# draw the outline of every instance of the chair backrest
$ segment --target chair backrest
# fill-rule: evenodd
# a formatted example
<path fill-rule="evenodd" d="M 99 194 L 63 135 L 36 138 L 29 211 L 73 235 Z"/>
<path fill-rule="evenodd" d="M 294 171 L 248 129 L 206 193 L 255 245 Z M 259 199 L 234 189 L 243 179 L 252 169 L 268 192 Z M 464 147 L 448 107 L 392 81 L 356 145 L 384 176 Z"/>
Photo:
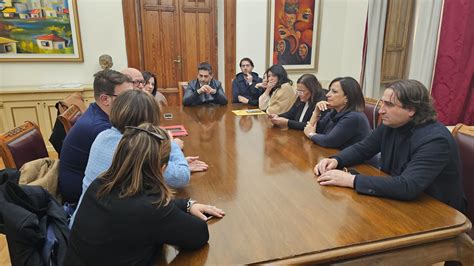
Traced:
<path fill-rule="evenodd" d="M 58 116 L 59 121 L 61 122 L 67 135 L 68 132 L 82 114 L 81 110 L 80 109 L 77 105 L 73 104 L 71 104 L 68 109 Z"/>
<path fill-rule="evenodd" d="M 188 84 L 188 82 L 186 82 L 180 81 L 182 82 L 178 82 L 178 105 L 180 105 L 180 107 L 183 103 L 183 98 L 184 92 L 187 88 Z"/>
<path fill-rule="evenodd" d="M 452 131 L 453 136 L 457 143 L 459 150 L 461 160 L 462 170 L 462 175 L 464 191 L 468 201 L 468 210 L 467 214 L 469 219 L 474 222 L 474 166 L 473 162 L 474 154 L 474 126 L 467 126 L 463 124 L 458 124 Z M 471 230 L 470 236 L 474 239 L 474 230 Z"/>
<path fill-rule="evenodd" d="M 36 159 L 48 157 L 48 153 L 42 136 L 40 130 L 37 125 L 27 120 L 25 123 L 1 135 L 0 136 L 0 154 L 2 157 L 6 168 L 15 168 L 20 169 L 23 164 Z"/>
<path fill-rule="evenodd" d="M 372 99 L 374 98 L 365 97 L 365 107 L 364 112 L 368 118 L 371 129 L 375 129 L 379 126 L 381 122 L 381 118 L 378 113 L 379 110 L 381 105 L 381 101 L 380 100 Z"/>
<path fill-rule="evenodd" d="M 66 98 L 56 103 L 56 107 L 58 110 L 59 114 L 62 114 L 73 104 L 80 108 L 81 113 L 83 113 L 86 111 L 87 107 L 83 98 L 81 94 L 77 92 L 74 92 L 66 97 Z"/>

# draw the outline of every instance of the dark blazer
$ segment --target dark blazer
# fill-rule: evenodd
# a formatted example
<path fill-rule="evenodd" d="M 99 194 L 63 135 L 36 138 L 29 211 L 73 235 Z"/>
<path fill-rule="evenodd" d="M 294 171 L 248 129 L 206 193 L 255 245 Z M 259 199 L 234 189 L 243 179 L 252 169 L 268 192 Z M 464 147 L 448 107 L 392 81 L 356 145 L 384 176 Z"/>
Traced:
<path fill-rule="evenodd" d="M 299 119 L 303 111 L 305 104 L 303 101 L 302 103 L 298 97 L 297 99 L 293 105 L 288 112 L 278 115 L 281 117 L 287 118 L 288 120 L 288 127 L 292 129 L 301 130 L 303 130 L 307 123 L 310 119 L 314 110 L 315 106 L 315 104 L 311 103 L 310 102 L 308 108 L 305 113 L 302 122 L 299 122 Z"/>
<path fill-rule="evenodd" d="M 220 81 L 213 79 L 210 82 L 209 86 L 216 90 L 216 92 L 214 95 L 208 94 L 198 94 L 197 91 L 200 87 L 199 81 L 197 79 L 189 82 L 188 86 L 185 90 L 183 98 L 183 106 L 193 106 L 203 104 L 213 104 L 226 105 L 228 102 L 223 89 Z"/>
<path fill-rule="evenodd" d="M 186 212 L 186 206 L 187 200 L 183 199 L 172 200 L 165 206 L 158 207 L 152 203 L 158 200 L 160 195 L 149 191 L 125 198 L 119 196 L 120 190 L 114 189 L 108 194 L 98 198 L 97 193 L 104 181 L 97 178 L 88 188 L 77 211 L 74 223 L 71 230 L 70 240 L 64 265 L 154 265 L 156 255 L 162 250 L 162 244 L 168 244 L 177 246 L 185 250 L 194 250 L 200 248 L 207 243 L 209 236 L 207 223 Z"/>
<path fill-rule="evenodd" d="M 370 195 L 386 197 L 401 200 L 413 200 L 423 192 L 453 207 L 462 212 L 466 212 L 467 204 L 463 190 L 460 172 L 460 158 L 457 145 L 451 134 L 444 125 L 438 122 L 427 123 L 416 126 L 411 122 L 399 128 L 391 128 L 383 125 L 375 129 L 371 135 L 360 142 L 342 151 L 334 157 L 338 162 L 338 167 L 359 164 L 381 151 L 381 170 L 391 175 L 389 178 L 357 174 L 353 185 L 357 192 Z"/>
<path fill-rule="evenodd" d="M 314 143 L 324 147 L 343 149 L 363 139 L 370 134 L 371 130 L 367 117 L 363 112 L 349 111 L 337 112 L 333 110 L 321 117 L 317 124 L 316 131 L 317 134 L 312 136 L 311 139 Z"/>
<path fill-rule="evenodd" d="M 314 110 L 316 105 L 319 101 L 326 100 L 326 96 L 327 90 L 323 89 L 323 93 L 320 97 L 316 99 L 315 103 L 308 102 L 310 103 L 301 123 L 299 119 L 304 108 L 305 104 L 303 101 L 302 103 L 298 97 L 295 102 L 288 112 L 278 115 L 288 119 L 288 127 L 292 129 L 303 130 L 307 123 L 310 119 Z M 323 112 L 322 111 L 321 116 L 323 116 L 329 111 L 327 110 Z"/>
<path fill-rule="evenodd" d="M 243 96 L 249 100 L 248 104 L 258 106 L 258 101 L 261 94 L 263 94 L 264 90 L 263 88 L 255 88 L 255 84 L 262 82 L 262 78 L 259 77 L 257 73 L 253 72 L 251 73 L 253 77 L 253 81 L 251 85 L 248 85 L 246 81 L 242 72 L 238 73 L 232 83 L 232 96 L 233 94 L 232 103 L 239 103 L 238 96 Z"/>

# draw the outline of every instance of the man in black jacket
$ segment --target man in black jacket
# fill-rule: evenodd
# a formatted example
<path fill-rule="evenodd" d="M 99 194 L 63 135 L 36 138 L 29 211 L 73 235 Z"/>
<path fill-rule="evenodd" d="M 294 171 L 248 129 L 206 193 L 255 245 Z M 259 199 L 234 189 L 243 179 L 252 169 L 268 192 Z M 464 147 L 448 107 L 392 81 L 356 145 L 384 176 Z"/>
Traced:
<path fill-rule="evenodd" d="M 211 103 L 213 104 L 226 105 L 227 103 L 227 99 L 225 95 L 220 81 L 213 79 L 212 72 L 212 68 L 210 64 L 206 62 L 201 62 L 198 67 L 198 72 L 197 79 L 190 81 L 184 93 L 183 100 L 183 106 L 192 106 Z"/>
<path fill-rule="evenodd" d="M 331 158 L 324 159 L 315 166 L 314 171 L 318 176 L 317 181 L 322 185 L 334 185 L 354 188 L 359 193 L 402 200 L 414 200 L 420 193 L 424 192 L 462 212 L 466 211 L 467 204 L 465 199 L 460 172 L 460 159 L 457 145 L 449 131 L 440 123 L 436 119 L 436 112 L 432 104 L 429 92 L 420 82 L 413 80 L 403 80 L 391 84 L 385 91 L 382 98 L 383 104 L 378 113 L 382 116 L 383 125 L 374 130 L 372 134 L 361 141 L 347 148 Z M 359 174 L 355 175 L 338 170 L 345 166 L 362 163 L 373 156 L 381 151 L 381 170 L 391 175 L 387 177 L 369 176 Z"/>

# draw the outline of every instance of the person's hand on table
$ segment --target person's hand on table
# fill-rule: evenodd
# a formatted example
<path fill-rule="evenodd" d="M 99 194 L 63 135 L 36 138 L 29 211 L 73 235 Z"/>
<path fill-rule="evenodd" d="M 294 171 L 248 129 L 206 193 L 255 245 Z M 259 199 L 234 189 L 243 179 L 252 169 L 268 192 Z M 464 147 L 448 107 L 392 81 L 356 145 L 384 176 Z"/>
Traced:
<path fill-rule="evenodd" d="M 197 156 L 187 156 L 186 159 L 188 163 L 191 173 L 194 172 L 198 172 L 205 171 L 208 169 L 208 165 L 205 162 L 198 160 L 200 158 Z"/>
<path fill-rule="evenodd" d="M 352 174 L 344 171 L 338 170 L 330 170 L 328 171 L 327 171 L 323 174 L 317 177 L 317 182 L 321 185 L 329 185 L 336 186 L 353 188 L 354 187 L 354 183 L 355 175 Z"/>
<path fill-rule="evenodd" d="M 271 118 L 271 122 L 275 125 L 279 127 L 287 127 L 288 125 L 288 119 L 286 118 L 276 116 L 275 118 Z"/>
<path fill-rule="evenodd" d="M 323 174 L 327 171 L 329 170 L 336 169 L 338 165 L 338 161 L 336 159 L 332 158 L 326 158 L 322 160 L 314 167 L 314 174 L 318 176 Z"/>
<path fill-rule="evenodd" d="M 222 218 L 225 216 L 225 212 L 223 210 L 211 205 L 207 205 L 198 203 L 194 203 L 190 208 L 189 212 L 190 214 L 199 218 L 204 221 L 208 220 L 206 216 L 204 213 L 211 215 L 215 217 Z"/>
<path fill-rule="evenodd" d="M 308 122 L 304 129 L 304 134 L 309 138 L 311 138 L 314 134 L 316 130 L 316 125 L 312 125 Z"/>
<path fill-rule="evenodd" d="M 249 98 L 248 100 L 247 98 L 240 95 L 238 97 L 239 102 L 242 103 L 246 104 L 249 102 Z"/>

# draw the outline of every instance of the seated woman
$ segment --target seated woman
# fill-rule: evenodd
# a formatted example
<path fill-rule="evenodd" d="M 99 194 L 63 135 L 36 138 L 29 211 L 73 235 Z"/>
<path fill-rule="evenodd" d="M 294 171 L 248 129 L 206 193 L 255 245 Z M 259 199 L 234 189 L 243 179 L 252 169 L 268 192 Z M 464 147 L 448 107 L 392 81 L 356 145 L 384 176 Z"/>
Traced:
<path fill-rule="evenodd" d="M 293 87 L 292 88 L 293 83 L 288 77 L 286 70 L 280 65 L 273 65 L 265 72 L 267 76 L 268 81 L 267 86 L 264 93 L 260 96 L 259 101 L 259 108 L 269 114 L 280 114 L 289 111 L 296 98 Z"/>
<path fill-rule="evenodd" d="M 327 101 L 321 101 L 317 103 L 311 118 L 304 130 L 305 135 L 318 145 L 325 147 L 343 149 L 365 138 L 370 132 L 370 128 L 368 120 L 364 113 L 365 101 L 359 83 L 351 77 L 340 77 L 331 81 L 327 95 Z M 326 114 L 320 119 L 321 112 L 331 109 L 331 111 Z"/>
<path fill-rule="evenodd" d="M 183 249 L 192 250 L 200 248 L 208 242 L 209 234 L 204 213 L 221 218 L 225 215 L 224 211 L 213 206 L 199 204 L 190 199 L 173 199 L 172 190 L 166 185 L 163 174 L 170 156 L 171 142 L 167 132 L 149 123 L 144 123 L 138 127 L 128 126 L 118 146 L 111 166 L 92 183 L 84 195 L 83 201 L 77 212 L 76 221 L 70 233 L 68 247 L 64 265 L 154 265 L 155 256 L 161 251 L 163 243 L 177 246 Z"/>
<path fill-rule="evenodd" d="M 276 114 L 269 114 L 269 118 L 274 125 L 281 127 L 287 127 L 292 129 L 303 130 L 305 126 L 310 119 L 314 110 L 316 103 L 317 103 L 326 99 L 325 95 L 327 91 L 323 89 L 315 75 L 311 74 L 303 74 L 298 80 L 296 93 L 299 96 L 289 111 L 280 115 Z"/>
<path fill-rule="evenodd" d="M 265 91 L 261 88 L 255 86 L 262 82 L 262 80 L 257 73 L 253 72 L 254 65 L 253 61 L 249 58 L 242 58 L 240 64 L 241 72 L 237 74 L 235 78 L 232 83 L 232 87 L 233 103 L 242 103 L 257 106 L 259 97 Z"/>
<path fill-rule="evenodd" d="M 162 93 L 158 91 L 157 86 L 157 79 L 155 74 L 147 71 L 143 71 L 142 73 L 144 80 L 145 84 L 143 90 L 147 92 L 152 94 L 158 102 L 162 110 L 163 106 L 167 106 L 169 104 L 168 103 L 165 97 Z"/>
<path fill-rule="evenodd" d="M 112 127 L 100 133 L 96 138 L 92 144 L 88 162 L 85 171 L 85 176 L 82 182 L 82 193 L 78 205 L 80 207 L 83 198 L 89 186 L 100 174 L 108 169 L 112 163 L 113 156 L 117 146 L 125 130 L 126 126 L 137 126 L 142 123 L 148 122 L 158 126 L 160 118 L 160 110 L 157 101 L 149 94 L 139 90 L 131 90 L 119 95 L 115 100 L 110 115 L 110 120 Z M 168 163 L 168 166 L 164 172 L 164 180 L 171 188 L 178 188 L 186 186 L 189 183 L 191 171 L 203 171 L 207 169 L 207 164 L 198 160 L 198 157 L 185 157 L 176 140 L 171 142 L 171 150 Z M 70 226 L 73 225 L 77 211 L 76 211 L 70 221 Z"/>

